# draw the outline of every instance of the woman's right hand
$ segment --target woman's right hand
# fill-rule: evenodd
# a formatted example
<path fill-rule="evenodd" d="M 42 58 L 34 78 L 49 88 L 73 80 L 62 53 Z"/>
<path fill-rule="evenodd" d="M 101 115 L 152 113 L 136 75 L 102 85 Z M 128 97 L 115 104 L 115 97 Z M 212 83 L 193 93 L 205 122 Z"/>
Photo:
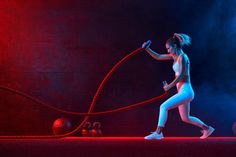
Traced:
<path fill-rule="evenodd" d="M 147 41 L 142 44 L 142 48 L 146 49 L 150 47 L 151 43 L 152 43 L 151 40 L 149 40 Z"/>

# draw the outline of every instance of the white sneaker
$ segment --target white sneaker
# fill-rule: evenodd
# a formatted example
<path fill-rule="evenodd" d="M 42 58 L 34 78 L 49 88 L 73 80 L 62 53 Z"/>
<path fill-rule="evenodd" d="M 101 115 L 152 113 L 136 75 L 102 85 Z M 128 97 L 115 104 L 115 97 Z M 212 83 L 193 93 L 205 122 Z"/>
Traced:
<path fill-rule="evenodd" d="M 158 134 L 155 130 L 155 132 L 151 132 L 151 134 L 147 136 L 144 137 L 144 139 L 151 140 L 155 139 L 160 140 L 164 138 L 163 134 L 162 133 Z"/>
<path fill-rule="evenodd" d="M 211 135 L 214 131 L 215 129 L 213 127 L 209 126 L 210 127 L 206 130 L 204 130 L 200 131 L 204 134 L 199 138 L 201 139 L 205 139 Z"/>

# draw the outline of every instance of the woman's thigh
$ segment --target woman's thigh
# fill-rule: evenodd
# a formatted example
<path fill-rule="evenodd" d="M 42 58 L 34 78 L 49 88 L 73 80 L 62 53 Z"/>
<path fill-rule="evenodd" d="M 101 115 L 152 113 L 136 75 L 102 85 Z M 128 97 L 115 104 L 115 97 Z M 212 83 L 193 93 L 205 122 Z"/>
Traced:
<path fill-rule="evenodd" d="M 161 108 L 163 108 L 167 110 L 172 109 L 184 104 L 188 104 L 191 100 L 191 96 L 187 95 L 189 94 L 183 93 L 178 93 L 174 95 L 165 101 L 161 106 Z"/>

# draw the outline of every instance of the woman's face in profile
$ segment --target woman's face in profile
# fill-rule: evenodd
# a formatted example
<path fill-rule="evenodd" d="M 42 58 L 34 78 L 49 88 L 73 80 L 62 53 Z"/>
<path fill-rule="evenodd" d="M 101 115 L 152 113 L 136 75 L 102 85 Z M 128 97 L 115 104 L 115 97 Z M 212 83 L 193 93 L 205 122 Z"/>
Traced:
<path fill-rule="evenodd" d="M 166 46 L 166 49 L 169 54 L 174 55 L 175 53 L 175 48 L 171 45 L 167 43 L 165 46 Z"/>

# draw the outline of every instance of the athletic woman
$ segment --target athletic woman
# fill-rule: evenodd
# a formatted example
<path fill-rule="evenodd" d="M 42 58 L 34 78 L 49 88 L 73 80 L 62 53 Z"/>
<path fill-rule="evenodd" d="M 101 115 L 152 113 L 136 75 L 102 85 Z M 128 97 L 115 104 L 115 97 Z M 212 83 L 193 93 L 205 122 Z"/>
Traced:
<path fill-rule="evenodd" d="M 199 127 L 202 129 L 202 135 L 199 139 L 204 139 L 213 134 L 214 128 L 208 125 L 207 125 L 198 118 L 190 115 L 190 103 L 194 97 L 194 92 L 190 80 L 190 62 L 188 56 L 184 52 L 182 48 L 186 45 L 189 46 L 191 43 L 191 38 L 185 34 L 176 33 L 168 39 L 165 46 L 167 50 L 168 54 L 160 54 L 153 51 L 150 47 L 151 41 L 144 42 L 142 46 L 154 59 L 159 60 L 173 60 L 173 69 L 175 73 L 175 78 L 172 82 L 168 84 L 165 82 L 163 87 L 165 91 L 167 91 L 172 88 L 176 86 L 178 92 L 163 103 L 160 107 L 159 117 L 157 126 L 156 130 L 149 135 L 144 137 L 144 138 L 148 140 L 155 139 L 160 139 L 164 138 L 163 133 L 163 129 L 167 120 L 169 110 L 178 107 L 179 113 L 182 120 L 183 121 Z"/>

